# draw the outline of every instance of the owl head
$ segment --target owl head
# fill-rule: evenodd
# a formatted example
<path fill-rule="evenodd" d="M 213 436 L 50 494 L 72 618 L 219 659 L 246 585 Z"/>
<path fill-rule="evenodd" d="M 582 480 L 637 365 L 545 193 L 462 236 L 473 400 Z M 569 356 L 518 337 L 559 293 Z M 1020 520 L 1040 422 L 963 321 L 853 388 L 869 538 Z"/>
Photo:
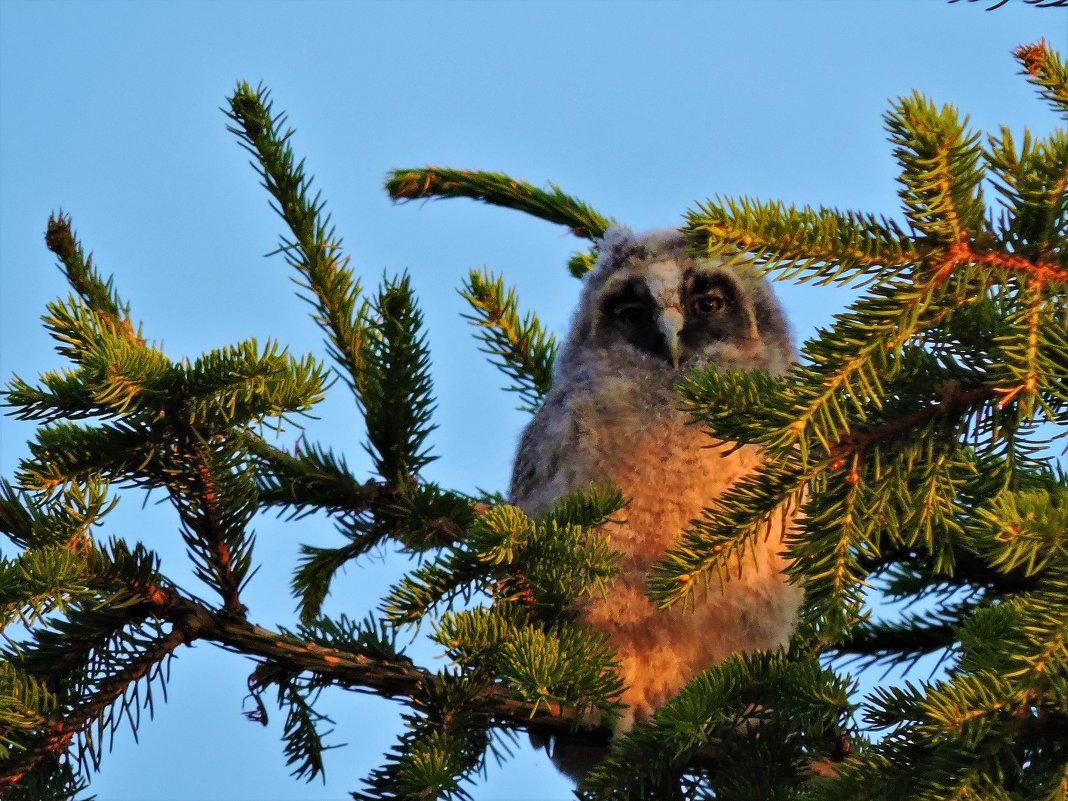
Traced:
<path fill-rule="evenodd" d="M 758 367 L 774 373 L 783 373 L 795 355 L 787 321 L 767 281 L 735 259 L 699 259 L 689 253 L 680 230 L 659 229 L 636 235 L 628 228 L 613 225 L 599 243 L 599 256 L 593 270 L 584 278 L 584 286 L 566 346 L 557 364 L 562 375 L 588 361 L 595 352 L 600 360 L 620 367 L 662 371 L 670 377 L 706 365 Z"/>

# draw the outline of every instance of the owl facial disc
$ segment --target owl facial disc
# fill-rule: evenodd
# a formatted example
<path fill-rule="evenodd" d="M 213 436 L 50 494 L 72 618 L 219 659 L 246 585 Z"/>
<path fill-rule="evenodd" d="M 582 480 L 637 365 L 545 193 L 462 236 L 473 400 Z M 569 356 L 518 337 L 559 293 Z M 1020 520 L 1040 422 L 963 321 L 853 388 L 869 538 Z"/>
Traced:
<path fill-rule="evenodd" d="M 756 367 L 780 374 L 788 368 L 793 352 L 787 321 L 768 284 L 736 254 L 703 258 L 690 253 L 685 236 L 678 230 L 657 230 L 637 235 L 622 226 L 612 226 L 601 241 L 596 267 L 585 276 L 583 292 L 568 339 L 557 362 L 557 377 L 589 380 L 590 353 L 598 354 L 597 368 L 614 375 L 628 374 L 633 370 L 677 374 L 707 365 Z"/>

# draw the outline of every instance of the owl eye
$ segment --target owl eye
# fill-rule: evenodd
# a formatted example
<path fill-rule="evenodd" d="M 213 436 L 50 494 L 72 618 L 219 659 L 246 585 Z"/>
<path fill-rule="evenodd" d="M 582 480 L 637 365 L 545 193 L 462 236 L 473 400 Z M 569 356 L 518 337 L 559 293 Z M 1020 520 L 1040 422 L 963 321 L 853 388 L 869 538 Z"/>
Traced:
<path fill-rule="evenodd" d="M 622 303 L 613 308 L 613 313 L 617 320 L 629 327 L 636 327 L 647 321 L 648 317 L 648 311 L 644 304 L 636 303 Z"/>
<path fill-rule="evenodd" d="M 701 315 L 710 315 L 718 313 L 723 310 L 726 302 L 724 297 L 718 294 L 706 294 L 698 297 L 693 300 L 692 305 L 694 311 Z"/>

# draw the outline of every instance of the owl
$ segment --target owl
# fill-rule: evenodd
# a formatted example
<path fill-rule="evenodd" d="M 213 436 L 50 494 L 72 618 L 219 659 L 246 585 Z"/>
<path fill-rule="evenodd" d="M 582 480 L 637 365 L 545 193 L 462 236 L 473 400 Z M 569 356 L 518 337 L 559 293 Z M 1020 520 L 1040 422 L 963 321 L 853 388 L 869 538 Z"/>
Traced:
<path fill-rule="evenodd" d="M 767 282 L 751 272 L 689 255 L 679 230 L 656 230 L 637 235 L 616 225 L 601 239 L 597 264 L 586 277 L 569 335 L 556 364 L 553 387 L 521 436 L 510 485 L 510 501 L 532 516 L 543 514 L 563 495 L 610 479 L 629 502 L 602 530 L 621 553 L 620 571 L 603 595 L 576 601 L 574 612 L 583 622 L 607 634 L 617 651 L 626 708 L 616 728 L 617 733 L 647 718 L 696 674 L 736 652 L 782 647 L 793 631 L 802 592 L 785 577 L 781 521 L 723 586 L 713 585 L 691 610 L 658 608 L 646 597 L 646 580 L 652 566 L 714 499 L 761 463 L 761 451 L 753 445 L 731 450 L 681 412 L 675 385 L 687 373 L 707 365 L 759 368 L 779 375 L 793 360 L 794 351 L 786 319 Z M 577 781 L 603 756 L 603 749 L 559 744 L 552 757 L 557 767 Z"/>

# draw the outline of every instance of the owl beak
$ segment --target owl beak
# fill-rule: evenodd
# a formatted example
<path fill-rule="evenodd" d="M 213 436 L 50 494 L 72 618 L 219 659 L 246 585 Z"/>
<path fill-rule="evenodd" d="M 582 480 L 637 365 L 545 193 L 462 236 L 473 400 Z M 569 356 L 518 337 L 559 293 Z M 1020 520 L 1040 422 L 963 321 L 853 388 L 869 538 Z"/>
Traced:
<path fill-rule="evenodd" d="M 676 307 L 669 307 L 662 310 L 658 319 L 658 327 L 664 338 L 672 365 L 675 369 L 679 368 L 681 349 L 680 334 L 684 324 L 684 320 L 681 311 Z"/>

